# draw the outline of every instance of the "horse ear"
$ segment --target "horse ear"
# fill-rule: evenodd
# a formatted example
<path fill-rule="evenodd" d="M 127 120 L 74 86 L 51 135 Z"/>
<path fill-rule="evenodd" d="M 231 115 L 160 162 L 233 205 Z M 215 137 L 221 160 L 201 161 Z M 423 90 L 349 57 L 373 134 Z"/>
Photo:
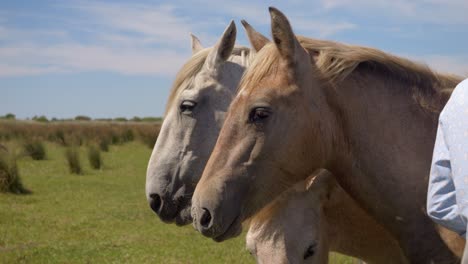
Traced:
<path fill-rule="evenodd" d="M 237 30 L 234 21 L 231 20 L 230 24 L 228 26 L 225 30 L 221 38 L 213 48 L 206 60 L 206 66 L 213 67 L 219 63 L 225 62 L 230 56 L 234 48 L 236 37 Z"/>
<path fill-rule="evenodd" d="M 321 200 L 329 200 L 331 194 L 336 185 L 336 182 L 332 173 L 324 169 L 320 169 L 314 173 L 306 179 L 306 191 L 314 195 L 318 195 Z"/>
<path fill-rule="evenodd" d="M 295 36 L 291 26 L 286 16 L 282 12 L 277 9 L 273 7 L 269 7 L 269 10 L 271 18 L 271 27 L 273 40 L 278 49 L 279 52 L 283 59 L 285 59 L 288 63 L 292 64 L 296 64 L 297 53 L 303 50 Z"/>
<path fill-rule="evenodd" d="M 250 43 L 254 50 L 257 52 L 262 48 L 268 43 L 271 41 L 266 37 L 260 33 L 255 30 L 247 21 L 243 20 L 241 20 L 241 22 L 247 34 Z"/>
<path fill-rule="evenodd" d="M 203 49 L 203 47 L 200 41 L 196 36 L 191 33 L 190 32 L 191 40 L 192 55 Z"/>

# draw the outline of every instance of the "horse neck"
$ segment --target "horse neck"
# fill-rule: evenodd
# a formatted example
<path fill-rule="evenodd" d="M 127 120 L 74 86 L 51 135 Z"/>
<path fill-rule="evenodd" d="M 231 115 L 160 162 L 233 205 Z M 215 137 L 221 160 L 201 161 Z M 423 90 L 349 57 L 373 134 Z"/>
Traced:
<path fill-rule="evenodd" d="M 327 97 L 330 107 L 339 118 L 339 130 L 343 134 L 336 145 L 333 156 L 325 168 L 332 172 L 342 187 L 374 218 L 396 237 L 411 259 L 419 259 L 410 249 L 419 242 L 415 234 L 424 234 L 428 237 L 420 245 L 429 253 L 429 248 L 441 248 L 439 256 L 448 256 L 448 250 L 434 226 L 425 213 L 428 178 L 437 128 L 439 111 L 443 104 L 443 99 L 435 112 L 426 111 L 415 99 L 419 88 L 376 71 L 362 69 L 351 74 L 347 78 L 336 85 L 336 89 L 331 89 Z"/>
<path fill-rule="evenodd" d="M 330 195 L 330 200 L 324 205 L 324 216 L 327 223 L 328 241 L 330 250 L 359 258 L 369 263 L 404 263 L 404 258 L 402 252 L 394 238 L 380 225 L 363 210 L 338 184 Z"/>
<path fill-rule="evenodd" d="M 361 70 L 351 74 L 344 80 L 337 84 L 335 89 L 328 94 L 329 105 L 339 118 L 339 129 L 343 133 L 334 152 L 334 156 L 328 169 L 336 176 L 341 185 L 357 199 L 361 202 L 364 198 L 359 196 L 363 189 L 374 191 L 373 195 L 381 197 L 378 192 L 383 190 L 390 181 L 396 181 L 402 174 L 413 176 L 406 183 L 408 188 L 415 188 L 412 197 L 416 197 L 418 206 L 424 206 L 426 191 L 419 187 L 424 185 L 424 178 L 429 172 L 430 165 L 437 126 L 438 113 L 426 111 L 414 98 L 413 86 L 399 80 L 394 80 L 381 74 L 368 70 Z M 352 179 L 366 185 L 359 187 Z M 376 182 L 369 182 L 370 178 L 376 179 Z M 404 189 L 395 191 L 402 193 Z M 395 188 L 404 188 L 399 185 Z"/>

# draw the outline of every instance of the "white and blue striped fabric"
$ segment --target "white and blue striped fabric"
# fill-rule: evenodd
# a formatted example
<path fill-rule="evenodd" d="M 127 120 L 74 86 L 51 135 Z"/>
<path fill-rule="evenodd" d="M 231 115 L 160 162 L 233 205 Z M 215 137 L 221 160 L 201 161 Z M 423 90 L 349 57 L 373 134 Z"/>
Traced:
<path fill-rule="evenodd" d="M 441 225 L 453 230 L 465 238 L 466 236 L 468 213 L 468 79 L 458 85 L 453 92 L 448 102 L 441 113 L 439 119 L 439 123 L 433 156 L 428 190 L 427 209 L 429 215 L 433 220 Z"/>

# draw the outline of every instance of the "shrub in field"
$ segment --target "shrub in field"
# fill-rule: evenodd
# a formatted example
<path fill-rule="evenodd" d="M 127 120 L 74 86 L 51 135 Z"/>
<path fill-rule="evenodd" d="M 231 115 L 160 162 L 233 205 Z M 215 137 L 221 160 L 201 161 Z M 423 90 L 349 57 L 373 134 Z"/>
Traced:
<path fill-rule="evenodd" d="M 68 163 L 69 169 L 72 174 L 82 174 L 83 171 L 82 170 L 80 158 L 79 153 L 79 151 L 77 147 L 67 147 L 66 152 L 66 158 Z"/>
<path fill-rule="evenodd" d="M 0 192 L 9 192 L 19 194 L 27 194 L 31 192 L 25 188 L 22 183 L 19 175 L 16 160 L 15 154 L 10 154 L 6 148 L 2 148 L 0 151 Z"/>
<path fill-rule="evenodd" d="M 89 121 L 93 120 L 91 118 L 87 116 L 79 115 L 80 116 L 76 116 L 75 119 L 77 121 Z"/>
<path fill-rule="evenodd" d="M 66 145 L 65 134 L 63 130 L 56 130 L 54 135 L 58 143 L 63 144 L 61 145 Z"/>
<path fill-rule="evenodd" d="M 157 138 L 158 135 L 155 133 L 141 133 L 139 136 L 140 140 L 147 146 L 152 149 L 153 148 L 154 148 Z"/>
<path fill-rule="evenodd" d="M 110 143 L 108 139 L 104 138 L 99 141 L 99 147 L 101 150 L 102 151 L 107 152 L 109 151 L 109 147 Z"/>
<path fill-rule="evenodd" d="M 37 141 L 28 141 L 23 144 L 23 147 L 26 155 L 30 156 L 32 159 L 37 160 L 42 160 L 46 159 L 46 151 L 44 145 L 41 141 L 35 140 Z"/>
<path fill-rule="evenodd" d="M 99 149 L 99 148 L 94 145 L 90 145 L 88 148 L 88 159 L 92 168 L 96 169 L 100 169 L 102 166 L 102 160 L 101 153 Z"/>
<path fill-rule="evenodd" d="M 153 148 L 157 139 L 159 132 L 160 127 L 159 126 L 147 125 L 148 126 L 143 126 L 139 127 L 138 132 L 138 137 L 142 143 L 143 143 L 149 147 L 149 148 Z"/>
<path fill-rule="evenodd" d="M 77 131 L 75 132 L 70 132 L 66 135 L 65 140 L 66 143 L 64 144 L 67 146 L 82 146 L 84 142 L 84 139 L 83 139 L 81 134 Z"/>
<path fill-rule="evenodd" d="M 11 140 L 11 135 L 8 133 L 6 133 L 0 132 L 0 141 L 7 141 Z"/>
<path fill-rule="evenodd" d="M 42 115 L 43 116 L 34 116 L 32 119 L 32 120 L 40 122 L 49 122 L 49 121 L 46 116 Z"/>
<path fill-rule="evenodd" d="M 134 140 L 134 134 L 132 130 L 131 129 L 127 129 L 122 133 L 121 137 L 121 141 L 124 142 L 129 142 Z"/>
<path fill-rule="evenodd" d="M 120 122 L 127 122 L 128 121 L 127 118 L 123 117 L 116 117 L 118 118 L 114 118 L 113 121 Z"/>
<path fill-rule="evenodd" d="M 120 143 L 120 139 L 118 135 L 114 133 L 112 133 L 111 138 L 111 144 L 115 145 Z"/>

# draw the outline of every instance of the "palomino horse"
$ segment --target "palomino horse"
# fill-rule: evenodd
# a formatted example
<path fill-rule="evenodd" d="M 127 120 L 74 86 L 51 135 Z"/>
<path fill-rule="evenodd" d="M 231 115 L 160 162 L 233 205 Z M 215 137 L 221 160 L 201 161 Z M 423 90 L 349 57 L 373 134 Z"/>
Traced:
<path fill-rule="evenodd" d="M 190 210 L 190 203 L 195 186 L 199 179 L 217 139 L 227 109 L 236 93 L 236 88 L 246 67 L 253 56 L 253 52 L 247 48 L 234 46 L 236 37 L 236 28 L 234 22 L 231 22 L 216 45 L 212 48 L 203 49 L 198 39 L 192 35 L 192 56 L 179 72 L 172 88 L 166 110 L 165 118 L 148 166 L 146 184 L 146 195 L 151 207 L 160 217 L 165 222 L 175 222 L 179 225 L 191 223 Z"/>
<path fill-rule="evenodd" d="M 455 239 L 457 243 L 465 243 L 452 232 L 444 233 L 451 238 L 440 236 L 439 229 L 426 215 L 425 208 L 428 176 L 439 114 L 448 97 L 449 91 L 462 79 L 435 73 L 425 66 L 372 49 L 300 37 L 296 38 L 286 17 L 278 10 L 270 8 L 273 43 L 265 44 L 244 74 L 238 94 L 231 105 L 219 137 L 192 199 L 192 215 L 195 227 L 203 234 L 220 241 L 240 234 L 242 221 L 252 216 L 277 194 L 293 183 L 304 179 L 318 168 L 325 168 L 334 174 L 340 184 L 361 206 L 396 238 L 411 263 L 445 263 L 458 260 L 443 240 Z"/>
<path fill-rule="evenodd" d="M 337 183 L 332 174 L 325 170 L 320 170 L 305 180 L 298 183 L 283 193 L 253 217 L 247 237 L 247 248 L 259 263 L 328 263 L 328 251 L 333 251 L 358 258 L 370 263 L 382 264 L 387 263 L 408 263 L 395 238 L 363 210 Z"/>

